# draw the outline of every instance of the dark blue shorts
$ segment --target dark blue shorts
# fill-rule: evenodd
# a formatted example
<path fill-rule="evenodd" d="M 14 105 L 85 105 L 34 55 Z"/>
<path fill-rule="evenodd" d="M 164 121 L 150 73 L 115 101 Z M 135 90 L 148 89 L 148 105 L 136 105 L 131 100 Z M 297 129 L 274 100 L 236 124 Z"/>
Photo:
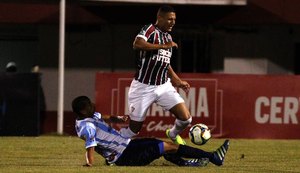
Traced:
<path fill-rule="evenodd" d="M 133 139 L 129 144 L 117 161 L 115 163 L 116 165 L 121 166 L 140 166 L 147 165 L 156 159 L 160 158 L 163 154 L 163 149 L 164 151 L 163 145 L 163 141 L 153 138 L 141 138 L 139 139 Z"/>

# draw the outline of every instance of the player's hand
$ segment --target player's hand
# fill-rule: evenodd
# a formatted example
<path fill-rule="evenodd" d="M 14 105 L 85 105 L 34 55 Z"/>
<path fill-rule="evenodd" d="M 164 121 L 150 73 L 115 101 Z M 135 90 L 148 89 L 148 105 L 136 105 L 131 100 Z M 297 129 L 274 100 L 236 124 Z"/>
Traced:
<path fill-rule="evenodd" d="M 165 49 L 173 48 L 172 47 L 178 48 L 178 47 L 177 43 L 176 43 L 172 41 L 170 42 L 165 43 L 165 47 L 164 45 Z"/>
<path fill-rule="evenodd" d="M 190 86 L 188 82 L 184 81 L 180 81 L 179 85 L 177 86 L 181 88 L 186 92 L 188 92 L 190 88 Z"/>
<path fill-rule="evenodd" d="M 127 121 L 128 119 L 128 115 L 120 116 L 114 116 L 110 115 L 109 118 L 110 122 L 115 123 L 123 123 Z"/>
<path fill-rule="evenodd" d="M 117 116 L 118 120 L 121 122 L 126 122 L 127 121 L 129 116 L 127 115 L 123 115 L 125 116 Z"/>
<path fill-rule="evenodd" d="M 93 165 L 91 164 L 87 163 L 82 166 L 84 167 L 91 167 Z"/>

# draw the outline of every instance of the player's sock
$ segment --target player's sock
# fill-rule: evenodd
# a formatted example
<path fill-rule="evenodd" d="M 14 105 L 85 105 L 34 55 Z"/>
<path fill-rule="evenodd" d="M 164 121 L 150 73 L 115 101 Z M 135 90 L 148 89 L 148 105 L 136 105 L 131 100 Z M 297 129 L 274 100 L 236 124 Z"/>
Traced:
<path fill-rule="evenodd" d="M 219 166 L 223 165 L 224 159 L 229 147 L 229 140 L 225 140 L 225 141 L 217 150 L 213 152 L 213 157 L 211 158 L 210 159 L 211 162 L 216 165 Z"/>
<path fill-rule="evenodd" d="M 186 158 L 195 158 L 199 159 L 206 158 L 212 158 L 214 156 L 212 152 L 207 152 L 200 149 L 191 147 L 186 145 L 179 145 L 179 147 L 176 153 L 178 154 L 178 156 Z"/>
<path fill-rule="evenodd" d="M 137 135 L 137 133 L 135 133 L 128 127 L 126 128 L 121 128 L 120 131 L 121 136 L 127 138 L 132 138 L 132 137 Z"/>
<path fill-rule="evenodd" d="M 175 138 L 176 136 L 177 135 L 185 129 L 192 121 L 192 117 L 188 118 L 190 119 L 184 121 L 177 119 L 175 121 L 174 125 L 170 130 L 170 136 L 171 138 Z"/>
<path fill-rule="evenodd" d="M 171 129 L 167 129 L 166 133 L 167 137 L 168 137 L 173 141 L 178 144 L 180 144 L 184 145 L 185 143 L 185 142 L 179 135 L 179 133 L 183 131 L 192 121 L 192 117 L 191 116 L 188 120 L 184 121 L 177 119 L 175 121 L 174 125 Z"/>
<path fill-rule="evenodd" d="M 169 154 L 164 154 L 164 158 L 169 161 L 179 166 L 184 166 L 195 167 L 199 166 L 201 167 L 206 166 L 209 162 L 210 161 L 206 158 L 202 159 L 189 159 L 187 160 L 183 159 L 180 157 L 175 153 L 167 153 Z"/>
<path fill-rule="evenodd" d="M 175 164 L 179 166 L 184 166 L 185 164 L 185 160 L 180 157 L 175 153 L 166 153 L 168 154 L 164 154 L 163 156 L 165 159 L 166 160 Z"/>

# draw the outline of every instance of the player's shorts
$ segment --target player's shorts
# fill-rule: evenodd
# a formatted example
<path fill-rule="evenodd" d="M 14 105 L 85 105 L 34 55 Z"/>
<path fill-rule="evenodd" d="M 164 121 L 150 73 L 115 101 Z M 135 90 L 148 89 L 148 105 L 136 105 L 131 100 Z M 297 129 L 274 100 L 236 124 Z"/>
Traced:
<path fill-rule="evenodd" d="M 128 94 L 128 105 L 130 118 L 135 121 L 139 121 L 140 122 L 145 120 L 147 111 L 149 107 L 150 107 L 152 103 L 155 103 L 159 105 L 165 110 L 169 110 L 176 105 L 184 102 L 183 98 L 182 98 L 173 86 L 170 81 L 170 79 L 167 79 L 169 80 L 165 83 L 161 85 L 150 85 L 144 84 L 136 80 L 133 80 L 130 87 Z"/>
<path fill-rule="evenodd" d="M 163 141 L 153 138 L 138 138 L 131 140 L 131 141 L 118 159 L 115 163 L 116 165 L 121 166 L 142 166 L 150 164 L 153 161 L 161 157 L 164 153 Z"/>

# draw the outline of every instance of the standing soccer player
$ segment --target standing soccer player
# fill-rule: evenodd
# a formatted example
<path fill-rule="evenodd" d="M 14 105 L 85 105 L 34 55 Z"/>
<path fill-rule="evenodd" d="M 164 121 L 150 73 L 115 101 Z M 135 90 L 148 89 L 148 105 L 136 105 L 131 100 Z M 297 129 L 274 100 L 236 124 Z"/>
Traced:
<path fill-rule="evenodd" d="M 174 125 L 171 129 L 167 129 L 166 134 L 172 141 L 178 144 L 185 144 L 185 141 L 178 135 L 191 123 L 192 118 L 182 98 L 178 93 L 173 86 L 174 85 L 183 89 L 188 92 L 190 86 L 187 82 L 180 79 L 173 70 L 170 64 L 173 48 L 177 48 L 178 46 L 172 39 L 171 35 L 167 32 L 170 32 L 175 24 L 176 16 L 175 10 L 170 6 L 165 5 L 160 7 L 157 13 L 157 20 L 155 24 L 149 24 L 144 26 L 136 37 L 133 43 L 133 48 L 139 51 L 139 60 L 136 73 L 129 90 L 128 100 L 130 120 L 129 127 L 125 129 L 121 129 L 121 133 L 126 137 L 131 137 L 137 135 L 141 128 L 146 117 L 146 113 L 151 104 L 155 102 L 163 108 L 163 109 L 168 110 L 175 115 L 176 119 Z"/>

